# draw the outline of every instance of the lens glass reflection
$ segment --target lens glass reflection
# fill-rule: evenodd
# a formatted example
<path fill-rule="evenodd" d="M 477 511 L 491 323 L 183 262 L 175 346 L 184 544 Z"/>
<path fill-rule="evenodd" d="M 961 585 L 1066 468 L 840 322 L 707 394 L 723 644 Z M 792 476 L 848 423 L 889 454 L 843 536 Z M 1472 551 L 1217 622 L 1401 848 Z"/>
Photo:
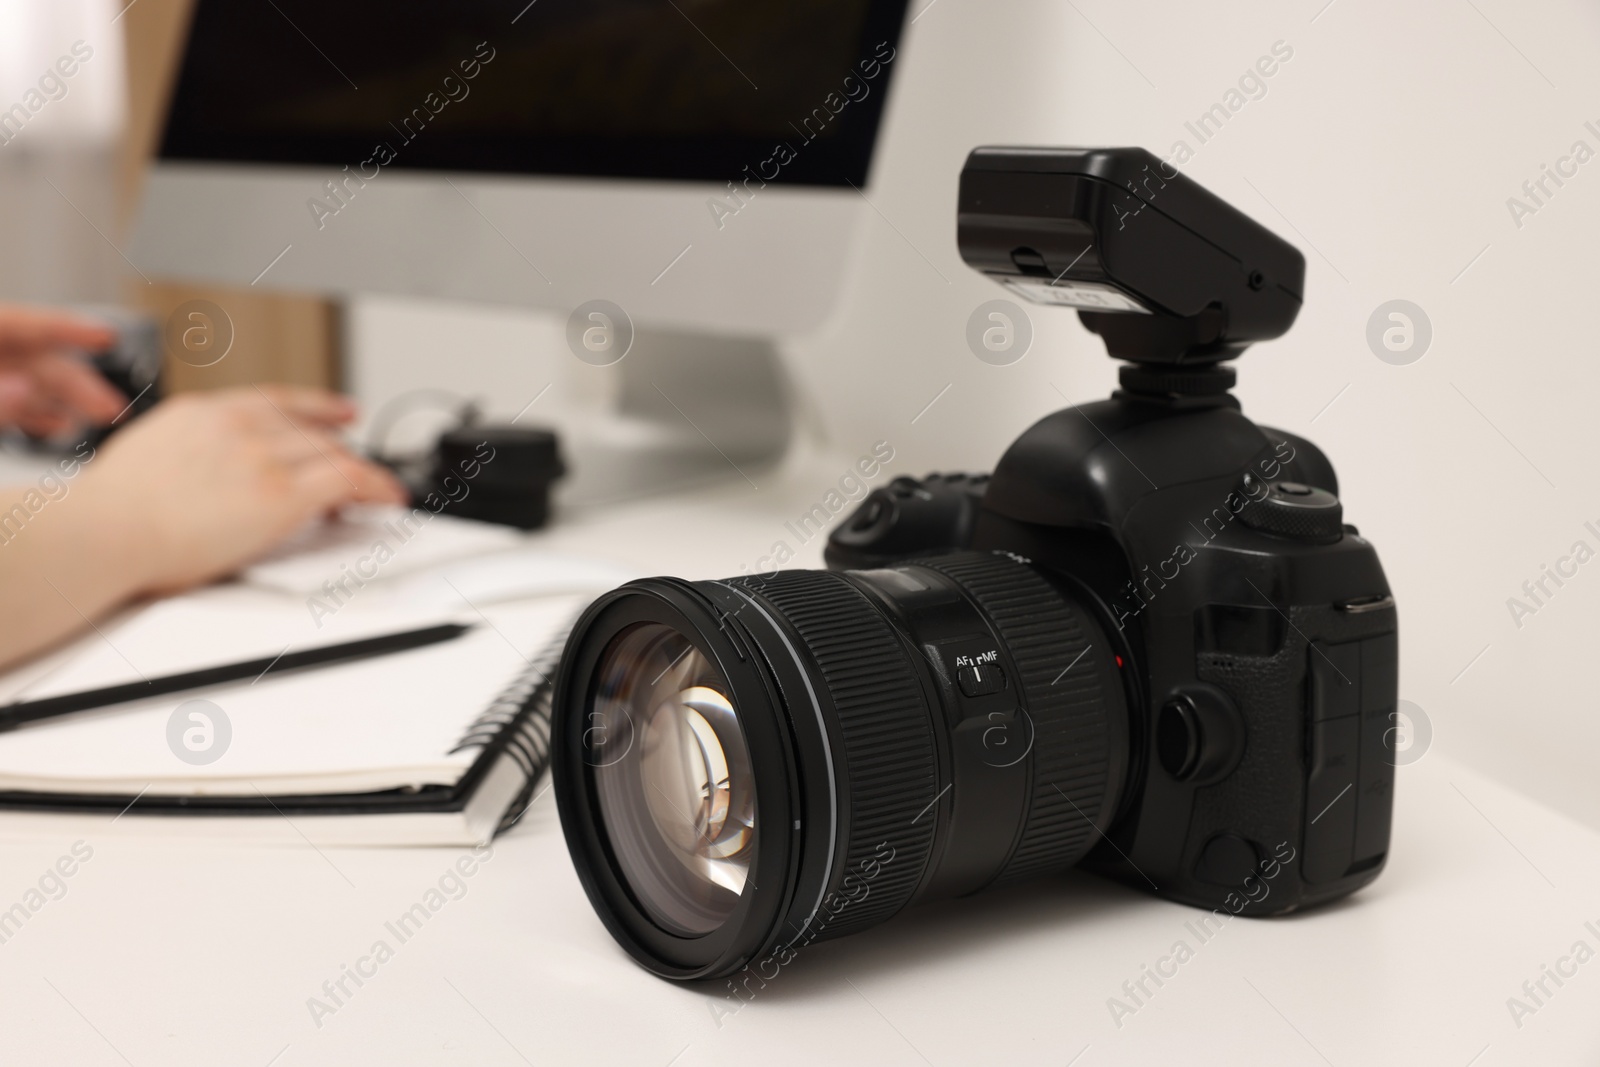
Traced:
<path fill-rule="evenodd" d="M 754 854 L 756 805 L 749 753 L 727 683 L 704 655 L 683 635 L 660 623 L 631 626 L 614 639 L 599 661 L 594 701 L 586 720 L 583 744 L 592 772 L 603 827 L 621 873 L 639 906 L 662 928 L 684 937 L 714 932 L 732 913 L 747 882 Z"/>

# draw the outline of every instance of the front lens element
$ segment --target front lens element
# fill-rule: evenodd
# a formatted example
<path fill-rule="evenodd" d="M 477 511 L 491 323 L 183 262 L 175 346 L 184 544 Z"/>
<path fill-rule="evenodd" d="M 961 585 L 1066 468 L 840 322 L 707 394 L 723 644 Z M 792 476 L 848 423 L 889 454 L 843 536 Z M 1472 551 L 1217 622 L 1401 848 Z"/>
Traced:
<path fill-rule="evenodd" d="M 597 684 L 584 738 L 602 823 L 618 865 L 638 905 L 663 928 L 683 936 L 700 936 L 718 929 L 733 912 L 747 883 L 756 847 L 756 805 L 751 760 L 729 686 L 703 654 L 684 635 L 661 623 L 644 623 L 619 633 L 602 655 L 597 672 Z"/>

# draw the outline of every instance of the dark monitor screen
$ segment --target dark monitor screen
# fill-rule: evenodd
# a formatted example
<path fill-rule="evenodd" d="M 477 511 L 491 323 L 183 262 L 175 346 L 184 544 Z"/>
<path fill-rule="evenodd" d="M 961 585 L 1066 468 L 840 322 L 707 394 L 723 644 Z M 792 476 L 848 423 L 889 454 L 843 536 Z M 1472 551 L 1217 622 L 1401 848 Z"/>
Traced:
<path fill-rule="evenodd" d="M 198 0 L 160 151 L 163 159 L 421 169 L 727 182 L 759 170 L 764 179 L 804 185 L 864 184 L 908 0 L 400 0 Z"/>

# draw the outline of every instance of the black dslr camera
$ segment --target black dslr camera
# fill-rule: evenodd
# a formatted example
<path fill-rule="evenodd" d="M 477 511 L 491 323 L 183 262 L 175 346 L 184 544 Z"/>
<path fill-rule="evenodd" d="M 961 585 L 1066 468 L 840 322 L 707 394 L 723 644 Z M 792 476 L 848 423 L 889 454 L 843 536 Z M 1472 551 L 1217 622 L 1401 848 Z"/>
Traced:
<path fill-rule="evenodd" d="M 1343 896 L 1374 879 L 1387 859 L 1394 769 L 1390 722 L 1397 696 L 1397 616 L 1375 550 L 1342 520 L 1333 467 L 1309 441 L 1256 425 L 1241 414 L 1227 360 L 1290 327 L 1300 307 L 1305 261 L 1295 249 L 1143 150 L 984 149 L 971 153 L 961 178 L 958 237 L 963 259 L 1030 301 L 1072 307 L 1124 365 L 1114 397 L 1054 413 L 1024 432 L 990 474 L 901 479 L 872 494 L 830 537 L 829 569 L 714 580 L 643 579 L 598 598 L 574 629 L 555 684 L 553 753 L 556 793 L 569 846 L 590 899 L 616 939 L 643 964 L 664 977 L 768 981 L 809 942 L 866 928 L 921 900 L 963 894 L 1080 863 L 1184 903 L 1232 914 L 1276 915 Z"/>

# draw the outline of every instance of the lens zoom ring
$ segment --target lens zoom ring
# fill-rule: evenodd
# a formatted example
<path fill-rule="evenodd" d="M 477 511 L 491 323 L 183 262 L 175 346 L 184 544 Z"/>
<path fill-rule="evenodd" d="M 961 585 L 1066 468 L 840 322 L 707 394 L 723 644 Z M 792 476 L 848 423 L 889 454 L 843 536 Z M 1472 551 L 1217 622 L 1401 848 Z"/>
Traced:
<path fill-rule="evenodd" d="M 969 553 L 918 561 L 959 581 L 992 622 L 1020 672 L 1020 686 L 1034 730 L 1032 795 L 1017 850 L 995 881 L 999 884 L 1074 865 L 1099 837 L 1093 822 L 1101 820 L 1110 766 L 1108 706 L 1101 682 L 1101 657 L 1111 654 L 1109 647 L 1095 647 L 1094 630 L 1081 609 L 1030 568 L 1009 557 L 991 553 Z"/>
<path fill-rule="evenodd" d="M 859 877 L 838 891 L 817 916 L 828 937 L 880 923 L 903 908 L 920 882 L 932 848 L 936 818 L 918 818 L 937 797 L 937 764 L 929 710 L 905 650 L 884 615 L 864 594 L 835 573 L 784 572 L 770 579 L 739 579 L 734 582 L 769 602 L 794 629 L 813 659 L 836 710 L 844 752 L 842 782 L 848 790 L 849 821 L 841 828 L 848 842 L 843 864 L 833 880 L 836 885 L 852 872 Z"/>

